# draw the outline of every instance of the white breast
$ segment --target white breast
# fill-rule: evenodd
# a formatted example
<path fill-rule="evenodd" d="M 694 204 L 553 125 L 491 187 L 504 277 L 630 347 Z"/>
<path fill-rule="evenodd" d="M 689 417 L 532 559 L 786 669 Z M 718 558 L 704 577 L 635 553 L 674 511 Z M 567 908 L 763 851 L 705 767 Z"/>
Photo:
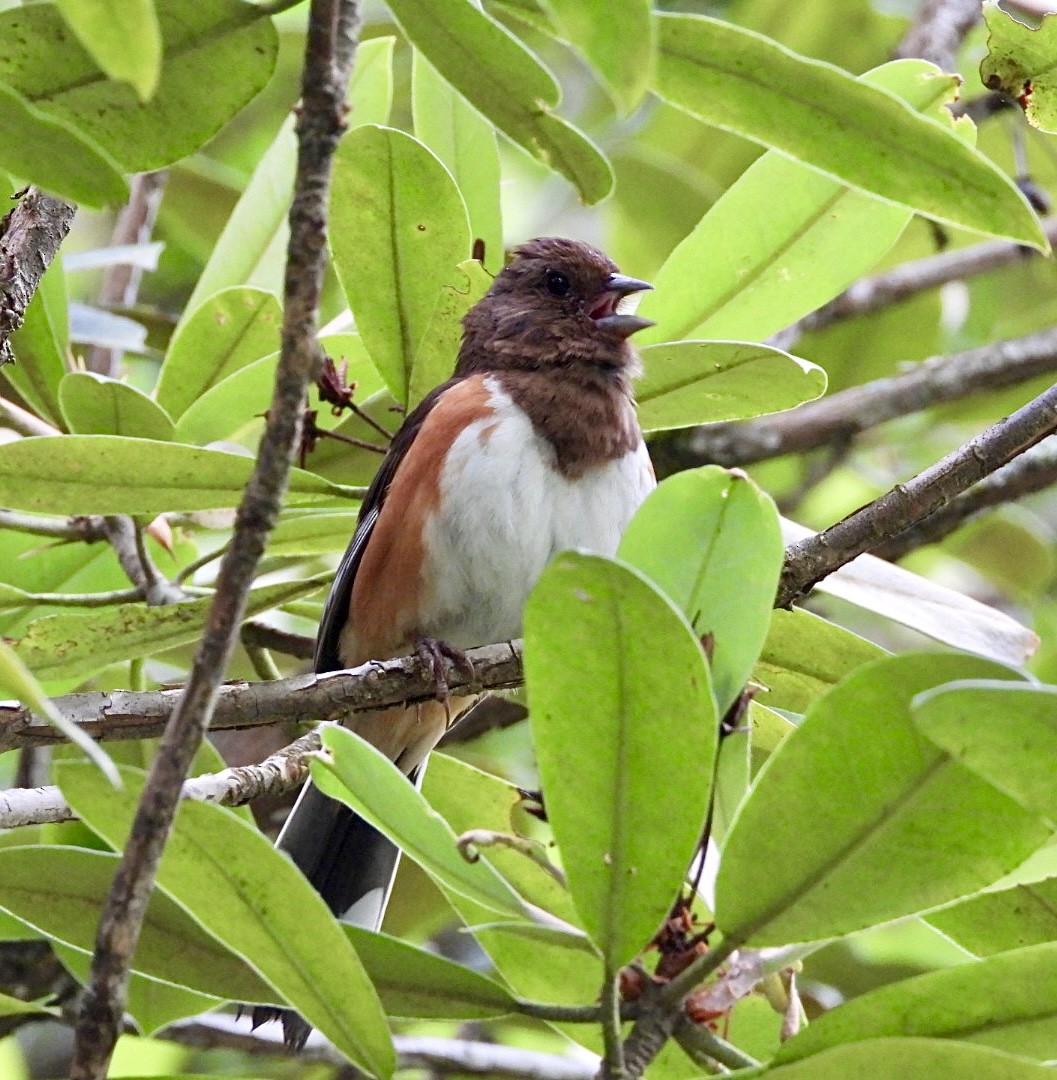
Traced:
<path fill-rule="evenodd" d="M 427 523 L 427 550 L 431 557 L 424 576 L 432 595 L 427 609 L 443 613 L 436 624 L 422 630 L 461 649 L 519 636 L 522 610 L 529 592 L 548 561 L 560 550 L 575 549 L 610 555 L 615 553 L 621 536 L 632 515 L 656 483 L 644 444 L 620 458 L 589 470 L 577 479 L 566 478 L 556 469 L 554 448 L 535 432 L 527 416 L 492 379 L 487 380 L 494 416 L 470 425 L 451 446 L 441 477 L 441 508 Z"/>

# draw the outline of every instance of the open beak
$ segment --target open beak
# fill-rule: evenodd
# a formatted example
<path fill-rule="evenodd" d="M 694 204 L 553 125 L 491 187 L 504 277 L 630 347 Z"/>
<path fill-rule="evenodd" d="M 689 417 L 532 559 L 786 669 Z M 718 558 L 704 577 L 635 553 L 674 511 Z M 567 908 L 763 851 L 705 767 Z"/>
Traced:
<path fill-rule="evenodd" d="M 587 313 L 597 326 L 618 337 L 625 338 L 642 329 L 655 325 L 652 321 L 633 314 L 618 312 L 619 303 L 626 296 L 654 288 L 649 283 L 620 274 L 614 273 L 609 276 L 603 289 L 589 306 Z"/>

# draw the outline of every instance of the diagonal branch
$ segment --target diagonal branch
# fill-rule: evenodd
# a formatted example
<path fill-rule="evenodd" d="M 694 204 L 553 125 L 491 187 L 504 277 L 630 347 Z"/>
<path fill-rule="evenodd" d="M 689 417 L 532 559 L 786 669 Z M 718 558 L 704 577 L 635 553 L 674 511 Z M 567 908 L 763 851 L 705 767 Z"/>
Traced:
<path fill-rule="evenodd" d="M 299 434 L 307 384 L 319 373 L 319 350 L 315 336 L 326 255 L 326 223 L 332 158 L 345 125 L 348 82 L 355 50 L 358 13 L 355 0 L 313 0 L 309 21 L 298 124 L 298 157 L 285 281 L 282 344 L 274 392 L 254 471 L 239 508 L 233 540 L 220 566 L 216 594 L 186 690 L 170 722 L 152 768 L 100 924 L 89 983 L 83 999 L 76 1030 L 71 1080 L 103 1080 L 120 1029 L 132 956 L 187 770 L 208 726 L 220 681 L 235 645 L 253 575 L 280 507 Z"/>

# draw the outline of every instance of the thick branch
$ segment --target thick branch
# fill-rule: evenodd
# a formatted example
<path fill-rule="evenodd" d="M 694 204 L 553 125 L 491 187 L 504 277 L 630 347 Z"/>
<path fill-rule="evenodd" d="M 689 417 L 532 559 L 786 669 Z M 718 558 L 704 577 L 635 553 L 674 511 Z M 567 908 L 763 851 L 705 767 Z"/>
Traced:
<path fill-rule="evenodd" d="M 981 6 L 979 0 L 926 0 L 919 15 L 895 50 L 895 58 L 921 58 L 931 61 L 945 71 L 954 71 L 956 55 L 966 35 L 981 18 Z"/>
<path fill-rule="evenodd" d="M 684 452 L 671 448 L 683 466 L 707 463 L 736 466 L 843 441 L 879 424 L 942 403 L 1021 383 L 1036 376 L 1057 371 L 1057 329 L 1052 329 L 943 357 L 936 357 L 914 364 L 909 370 L 840 392 L 785 412 L 764 416 L 746 422 L 709 425 L 690 432 Z"/>
<path fill-rule="evenodd" d="M 35 187 L 30 187 L 13 210 L 0 222 L 0 364 L 13 359 L 9 341 L 10 335 L 21 327 L 26 310 L 44 274 L 69 231 L 76 208 L 71 204 L 45 194 Z"/>
<path fill-rule="evenodd" d="M 1057 427 L 1057 385 L 926 470 L 822 532 L 788 548 L 775 606 L 787 607 L 807 593 L 813 585 L 860 554 L 875 549 L 946 505 L 955 497 L 1052 433 Z"/>
<path fill-rule="evenodd" d="M 326 256 L 326 223 L 332 158 L 345 125 L 347 88 L 356 43 L 357 9 L 353 0 L 313 0 L 310 13 L 298 125 L 298 162 L 290 220 L 291 231 L 285 279 L 282 342 L 274 392 L 254 471 L 240 504 L 232 543 L 219 568 L 217 590 L 185 693 L 168 726 L 150 774 L 100 924 L 90 978 L 77 1024 L 71 1080 L 103 1080 L 120 1029 L 130 964 L 187 770 L 208 726 L 219 685 L 236 642 L 254 572 L 279 509 L 299 435 L 307 384 L 319 373 L 319 350 L 315 335 Z"/>

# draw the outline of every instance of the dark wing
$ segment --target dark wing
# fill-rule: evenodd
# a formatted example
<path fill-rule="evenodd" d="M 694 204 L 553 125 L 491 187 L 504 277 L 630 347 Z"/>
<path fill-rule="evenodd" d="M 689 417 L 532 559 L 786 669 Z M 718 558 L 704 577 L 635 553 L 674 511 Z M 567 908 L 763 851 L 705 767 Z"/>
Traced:
<path fill-rule="evenodd" d="M 340 637 L 348 616 L 351 594 L 357 571 L 397 470 L 408 451 L 428 414 L 444 392 L 462 379 L 456 376 L 434 389 L 408 416 L 395 436 L 385 457 L 369 488 L 362 504 L 356 529 L 336 572 L 335 578 L 324 605 L 317 637 L 313 669 L 318 673 L 339 670 L 345 666 L 340 657 Z"/>

